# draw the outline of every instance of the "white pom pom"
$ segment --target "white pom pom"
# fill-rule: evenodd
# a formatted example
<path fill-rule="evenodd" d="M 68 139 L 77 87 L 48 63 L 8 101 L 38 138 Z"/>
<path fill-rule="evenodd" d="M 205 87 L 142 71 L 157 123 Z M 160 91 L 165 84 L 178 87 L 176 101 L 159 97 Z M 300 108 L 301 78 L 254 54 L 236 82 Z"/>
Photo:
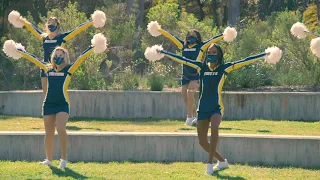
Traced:
<path fill-rule="evenodd" d="M 156 37 L 160 35 L 162 34 L 157 30 L 161 28 L 161 27 L 158 23 L 157 21 L 151 21 L 148 25 L 147 27 L 148 31 L 152 36 Z"/>
<path fill-rule="evenodd" d="M 229 42 L 233 41 L 236 37 L 237 36 L 237 32 L 235 28 L 228 27 L 224 30 L 223 34 L 224 38 L 223 37 L 224 41 Z"/>
<path fill-rule="evenodd" d="M 164 49 L 163 48 L 161 45 L 155 45 L 150 48 L 150 46 L 149 48 L 148 46 L 144 54 L 147 60 L 148 59 L 150 61 L 156 61 L 162 59 L 164 56 L 164 54 L 161 54 L 160 51 Z"/>
<path fill-rule="evenodd" d="M 16 44 L 13 40 L 9 40 L 5 41 L 5 42 L 3 46 L 3 50 L 7 56 L 12 57 L 14 59 L 18 59 L 22 57 L 22 56 L 17 50 L 17 49 L 21 49 L 21 50 L 25 51 L 24 45 L 23 47 L 20 43 Z"/>
<path fill-rule="evenodd" d="M 305 38 L 308 35 L 304 32 L 309 32 L 309 31 L 303 23 L 298 22 L 294 24 L 293 25 L 290 30 L 291 34 L 295 36 L 299 39 Z"/>
<path fill-rule="evenodd" d="M 312 39 L 310 43 L 310 46 L 312 53 L 318 57 L 320 57 L 320 37 L 314 39 Z"/>
<path fill-rule="evenodd" d="M 275 64 L 281 59 L 282 53 L 282 52 L 278 47 L 274 46 L 272 47 L 270 47 L 265 50 L 265 52 L 268 54 L 264 57 L 266 61 L 270 64 Z"/>
<path fill-rule="evenodd" d="M 20 13 L 18 11 L 11 11 L 9 15 L 8 16 L 8 20 L 14 27 L 19 28 L 21 28 L 25 25 L 21 22 L 20 21 L 21 16 Z"/>
<path fill-rule="evenodd" d="M 107 49 L 107 40 L 103 34 L 99 33 L 95 35 L 94 34 L 93 40 L 92 38 L 91 42 L 94 48 L 94 51 L 97 53 L 101 53 Z"/>
<path fill-rule="evenodd" d="M 106 19 L 105 13 L 99 10 L 96 10 L 91 16 L 93 20 L 93 24 L 94 22 L 93 26 L 97 28 L 103 27 L 105 25 Z"/>

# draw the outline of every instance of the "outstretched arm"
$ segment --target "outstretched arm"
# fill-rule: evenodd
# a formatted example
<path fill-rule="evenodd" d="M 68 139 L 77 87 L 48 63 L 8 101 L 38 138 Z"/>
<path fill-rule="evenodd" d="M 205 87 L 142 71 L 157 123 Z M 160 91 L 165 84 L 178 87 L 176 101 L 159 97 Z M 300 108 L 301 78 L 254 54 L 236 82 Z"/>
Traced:
<path fill-rule="evenodd" d="M 225 70 L 228 74 L 229 73 L 232 71 L 247 65 L 257 62 L 261 58 L 267 55 L 267 53 L 263 52 L 265 53 L 261 53 L 256 55 L 250 56 L 242 60 L 237 61 L 229 63 L 226 63 L 226 67 Z"/>
<path fill-rule="evenodd" d="M 191 67 L 195 69 L 199 72 L 200 72 L 202 66 L 202 62 L 198 61 L 191 60 L 184 57 L 182 57 L 173 53 L 169 52 L 165 50 L 161 50 L 160 53 L 164 54 L 167 57 L 181 64 L 183 64 Z"/>
<path fill-rule="evenodd" d="M 42 69 L 46 72 L 48 71 L 48 69 L 45 62 L 42 61 L 37 58 L 36 56 L 21 49 L 17 49 L 18 53 L 22 55 L 22 56 L 30 61 Z"/>
<path fill-rule="evenodd" d="M 160 28 L 159 30 L 158 28 L 158 32 L 162 34 L 164 36 L 170 40 L 180 49 L 184 48 L 183 47 L 184 41 L 180 39 L 172 34 Z"/>
<path fill-rule="evenodd" d="M 73 74 L 78 68 L 82 63 L 93 51 L 93 46 L 91 46 L 83 52 L 71 66 L 68 71 L 71 74 Z"/>
<path fill-rule="evenodd" d="M 24 18 L 20 18 L 19 22 L 20 20 L 21 24 L 22 22 L 28 31 L 29 30 L 34 36 L 40 40 L 43 40 L 43 37 L 41 36 L 43 33 L 43 32 L 39 30 L 36 26 L 32 24 L 25 19 Z"/>
<path fill-rule="evenodd" d="M 66 36 L 64 38 L 65 41 L 68 41 L 72 39 L 83 31 L 87 29 L 91 26 L 93 25 L 93 20 L 90 20 L 90 21 L 83 23 L 78 26 L 72 30 L 66 33 Z"/>

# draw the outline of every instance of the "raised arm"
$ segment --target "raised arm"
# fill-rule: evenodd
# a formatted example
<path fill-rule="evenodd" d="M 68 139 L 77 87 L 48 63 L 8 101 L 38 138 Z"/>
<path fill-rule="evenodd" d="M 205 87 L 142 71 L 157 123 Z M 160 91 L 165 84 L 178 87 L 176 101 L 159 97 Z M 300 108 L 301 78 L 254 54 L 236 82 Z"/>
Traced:
<path fill-rule="evenodd" d="M 91 26 L 93 25 L 93 21 L 91 19 L 90 21 L 83 23 L 78 26 L 72 30 L 66 33 L 65 32 L 66 36 L 64 38 L 65 41 L 69 41 L 79 34 L 83 31 L 87 29 Z"/>
<path fill-rule="evenodd" d="M 64 38 L 65 41 L 69 41 L 70 40 L 83 31 L 87 29 L 91 26 L 93 26 L 97 28 L 102 27 L 105 25 L 106 18 L 105 13 L 99 10 L 97 10 L 91 15 L 92 19 L 87 22 L 81 24 L 69 32 L 67 32 L 67 34 Z"/>
<path fill-rule="evenodd" d="M 48 67 L 46 65 L 47 63 L 40 60 L 34 55 L 25 51 L 21 49 L 17 49 L 18 53 L 22 55 L 22 57 L 26 58 L 27 59 L 42 69 L 46 72 L 48 71 Z"/>
<path fill-rule="evenodd" d="M 167 51 L 165 50 L 161 50 L 160 53 L 164 54 L 164 55 L 172 60 L 177 62 L 181 64 L 183 64 L 191 67 L 195 69 L 199 72 L 200 72 L 202 66 L 202 62 L 201 61 L 197 61 L 191 60 L 181 56 L 175 54 Z"/>
<path fill-rule="evenodd" d="M 93 52 L 97 53 L 101 53 L 105 51 L 107 48 L 107 39 L 100 33 L 95 35 L 94 35 L 92 40 L 91 41 L 92 45 L 81 54 L 77 59 L 71 66 L 68 71 L 70 74 L 74 73 L 86 58 Z"/>
<path fill-rule="evenodd" d="M 159 25 L 157 21 L 152 21 L 149 23 L 147 28 L 150 34 L 155 37 L 162 35 L 169 39 L 170 40 L 180 49 L 184 48 L 183 47 L 184 41 L 175 36 L 168 32 L 162 29 L 160 25 Z"/>
<path fill-rule="evenodd" d="M 18 28 L 22 28 L 24 26 L 37 38 L 40 40 L 43 40 L 43 37 L 40 35 L 44 33 L 40 31 L 36 26 L 32 24 L 22 17 L 18 11 L 11 11 L 9 15 L 8 16 L 8 20 L 14 27 Z"/>
<path fill-rule="evenodd" d="M 247 57 L 245 59 L 233 62 L 227 63 L 224 65 L 226 66 L 225 70 L 228 74 L 229 73 L 232 71 L 242 67 L 256 62 L 262 58 L 263 57 L 267 55 L 267 53 L 263 52 L 265 53 L 262 53 L 255 55 Z"/>
<path fill-rule="evenodd" d="M 162 29 L 158 29 L 158 33 L 159 31 L 163 36 L 167 38 L 171 41 L 180 49 L 184 48 L 183 47 L 184 41 L 180 39 L 172 34 Z"/>
<path fill-rule="evenodd" d="M 83 52 L 71 66 L 68 71 L 69 73 L 73 74 L 83 62 L 93 51 L 93 46 L 91 46 Z"/>

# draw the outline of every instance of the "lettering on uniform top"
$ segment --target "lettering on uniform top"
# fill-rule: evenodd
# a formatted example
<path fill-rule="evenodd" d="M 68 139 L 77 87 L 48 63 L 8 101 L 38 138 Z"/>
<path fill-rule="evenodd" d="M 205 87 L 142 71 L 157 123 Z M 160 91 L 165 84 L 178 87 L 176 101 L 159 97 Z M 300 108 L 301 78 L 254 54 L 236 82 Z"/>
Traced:
<path fill-rule="evenodd" d="M 56 40 L 45 40 L 45 43 L 56 43 L 58 41 Z"/>
<path fill-rule="evenodd" d="M 205 72 L 204 74 L 205 76 L 209 76 L 218 75 L 218 72 Z"/>
<path fill-rule="evenodd" d="M 182 51 L 196 51 L 196 48 L 186 48 Z"/>
<path fill-rule="evenodd" d="M 60 72 L 49 72 L 49 76 L 64 76 L 65 74 L 66 73 Z"/>

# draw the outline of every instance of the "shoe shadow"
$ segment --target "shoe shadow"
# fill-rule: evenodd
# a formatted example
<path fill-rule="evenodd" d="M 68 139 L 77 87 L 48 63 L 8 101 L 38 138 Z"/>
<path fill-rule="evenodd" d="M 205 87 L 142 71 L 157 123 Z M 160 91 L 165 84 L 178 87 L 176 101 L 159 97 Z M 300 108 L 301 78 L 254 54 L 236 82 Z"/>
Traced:
<path fill-rule="evenodd" d="M 221 172 L 225 170 L 226 169 L 222 169 L 220 170 L 215 170 L 213 176 L 214 176 L 218 179 L 222 179 L 233 180 L 245 180 L 247 179 L 240 176 L 236 176 L 222 175 L 218 173 Z"/>
<path fill-rule="evenodd" d="M 64 172 L 62 169 L 55 167 L 51 166 L 50 169 L 52 170 L 52 174 L 54 174 L 60 177 L 71 177 L 75 179 L 88 179 L 88 177 L 78 173 L 69 168 L 66 167 L 64 170 Z"/>

